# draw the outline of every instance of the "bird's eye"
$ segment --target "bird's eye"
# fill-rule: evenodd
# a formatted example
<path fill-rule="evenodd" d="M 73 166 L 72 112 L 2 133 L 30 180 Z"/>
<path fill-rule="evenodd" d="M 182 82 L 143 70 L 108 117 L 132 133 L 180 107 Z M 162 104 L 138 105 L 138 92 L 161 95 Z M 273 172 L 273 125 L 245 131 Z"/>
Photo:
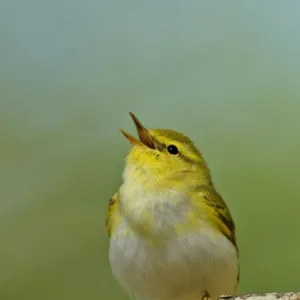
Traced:
<path fill-rule="evenodd" d="M 174 145 L 170 145 L 167 147 L 167 151 L 172 155 L 178 155 L 179 153 L 178 148 Z"/>

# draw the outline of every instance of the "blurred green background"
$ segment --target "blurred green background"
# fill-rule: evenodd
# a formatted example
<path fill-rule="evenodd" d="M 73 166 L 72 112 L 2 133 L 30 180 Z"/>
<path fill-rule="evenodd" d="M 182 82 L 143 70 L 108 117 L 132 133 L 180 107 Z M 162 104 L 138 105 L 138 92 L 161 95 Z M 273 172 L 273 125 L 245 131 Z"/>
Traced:
<path fill-rule="evenodd" d="M 266 1 L 136 1 L 0 0 L 0 223 L 0 300 L 128 299 L 113 279 L 108 262 L 108 240 L 105 229 L 105 217 L 108 201 L 120 184 L 124 158 L 129 149 L 129 144 L 119 132 L 119 127 L 135 133 L 128 111 L 133 111 L 146 126 L 168 128 L 181 131 L 192 138 L 203 153 L 210 166 L 216 186 L 227 202 L 237 223 L 237 233 L 241 256 L 241 279 L 240 292 L 284 291 L 300 290 L 300 184 L 300 117 L 300 1 Z"/>

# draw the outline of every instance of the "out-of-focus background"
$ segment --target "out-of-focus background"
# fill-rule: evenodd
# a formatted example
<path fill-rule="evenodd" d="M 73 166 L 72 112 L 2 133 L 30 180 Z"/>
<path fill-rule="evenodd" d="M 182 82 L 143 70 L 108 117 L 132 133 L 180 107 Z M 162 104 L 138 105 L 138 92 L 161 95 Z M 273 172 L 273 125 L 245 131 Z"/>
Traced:
<path fill-rule="evenodd" d="M 119 132 L 119 127 L 135 133 L 128 111 L 132 111 L 149 127 L 169 128 L 183 132 L 193 139 L 209 163 L 217 189 L 225 198 L 237 223 L 237 233 L 241 256 L 241 292 L 285 291 L 300 290 L 300 220 L 299 216 L 300 202 L 300 84 L 300 2 L 258 1 L 231 2 L 177 1 L 78 1 L 2 0 L 0 4 L 0 237 L 0 300 L 128 299 L 113 279 L 108 262 L 108 240 L 105 229 L 105 217 L 108 201 L 120 183 L 124 159 L 130 145 Z"/>

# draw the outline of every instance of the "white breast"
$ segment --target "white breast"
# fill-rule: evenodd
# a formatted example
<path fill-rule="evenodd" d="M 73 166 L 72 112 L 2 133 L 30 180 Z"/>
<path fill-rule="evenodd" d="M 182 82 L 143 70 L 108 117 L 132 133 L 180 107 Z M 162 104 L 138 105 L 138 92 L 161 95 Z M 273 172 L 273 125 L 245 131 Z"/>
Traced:
<path fill-rule="evenodd" d="M 124 218 L 120 224 L 119 228 L 111 238 L 109 254 L 110 261 L 113 273 L 122 287 L 136 299 L 167 300 L 180 299 L 185 300 L 200 299 L 206 291 L 210 294 L 211 298 L 215 299 L 222 294 L 234 294 L 238 270 L 237 254 L 233 245 L 222 235 L 207 226 L 196 232 L 169 240 L 164 245 L 157 245 L 147 241 L 141 236 L 131 231 L 128 232 L 128 225 Z"/>
<path fill-rule="evenodd" d="M 228 239 L 209 225 L 204 218 L 200 225 L 190 231 L 181 233 L 175 230 L 175 225 L 181 222 L 180 218 L 186 218 L 186 213 L 191 210 L 190 199 L 176 191 L 171 189 L 167 191 L 156 189 L 155 193 L 144 190 L 144 185 L 134 181 L 124 173 L 124 183 L 120 189 L 120 201 L 119 206 L 121 218 L 117 228 L 115 228 L 110 240 L 109 257 L 113 274 L 124 289 L 136 299 L 143 300 L 199 300 L 207 291 L 213 300 L 222 294 L 232 294 L 235 290 L 238 271 L 238 261 L 236 249 Z M 147 217 L 150 216 L 153 221 L 150 232 L 154 236 L 158 237 L 159 243 L 135 228 L 145 219 L 145 211 Z"/>

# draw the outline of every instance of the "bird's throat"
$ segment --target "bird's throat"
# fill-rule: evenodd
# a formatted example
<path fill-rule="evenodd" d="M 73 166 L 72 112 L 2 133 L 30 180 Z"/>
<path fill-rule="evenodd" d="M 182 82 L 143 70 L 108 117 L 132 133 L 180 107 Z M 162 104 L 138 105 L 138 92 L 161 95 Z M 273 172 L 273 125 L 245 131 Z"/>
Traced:
<path fill-rule="evenodd" d="M 158 235 L 169 235 L 173 232 L 176 232 L 178 224 L 182 224 L 188 212 L 191 208 L 191 204 L 187 195 L 175 187 L 168 188 L 164 188 L 157 184 L 151 184 L 150 182 L 146 182 L 144 176 L 126 176 L 125 174 L 123 183 L 120 189 L 120 213 L 134 229 L 145 234 Z"/>

